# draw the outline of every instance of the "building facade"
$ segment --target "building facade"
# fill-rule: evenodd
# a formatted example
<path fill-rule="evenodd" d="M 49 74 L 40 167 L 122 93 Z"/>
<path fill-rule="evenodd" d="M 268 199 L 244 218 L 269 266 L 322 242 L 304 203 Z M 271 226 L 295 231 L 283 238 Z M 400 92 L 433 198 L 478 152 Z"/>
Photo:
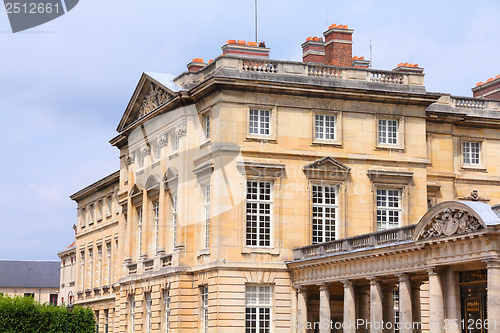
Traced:
<path fill-rule="evenodd" d="M 432 254 L 443 246 L 415 234 L 436 217 L 434 209 L 453 203 L 475 218 L 480 227 L 465 232 L 479 234 L 475 244 L 496 260 L 498 248 L 492 245 L 486 250 L 480 240 L 495 230 L 495 221 L 485 221 L 481 211 L 496 217 L 493 205 L 500 202 L 499 144 L 500 103 L 493 100 L 459 97 L 425 91 L 423 68 L 402 62 L 393 71 L 373 70 L 365 59 L 352 56 L 352 31 L 345 26 L 332 25 L 324 34 L 324 38 L 311 37 L 303 44 L 304 62 L 272 61 L 264 44 L 230 40 L 222 47 L 223 55 L 207 63 L 195 58 L 186 71 L 172 80 L 167 74 L 143 73 L 110 144 L 120 149 L 120 171 L 71 196 L 78 202 L 79 219 L 76 239 L 78 303 L 94 307 L 101 327 L 106 324 L 109 332 L 278 332 L 330 330 L 306 325 L 325 320 L 341 321 L 369 317 L 368 304 L 375 309 L 393 309 L 379 314 L 403 322 L 415 318 L 425 323 L 422 330 L 435 329 L 428 324 L 437 308 L 436 281 L 441 281 L 445 262 L 429 263 L 428 247 Z M 451 268 L 454 275 L 471 270 L 484 277 L 491 273 L 480 254 L 473 263 Z M 371 268 L 379 263 L 363 259 L 361 251 L 369 251 L 368 257 L 389 256 L 376 273 Z M 466 243 L 475 236 L 447 232 L 451 242 Z M 408 298 L 410 282 L 418 285 L 419 297 Z M 349 245 L 353 236 L 362 240 L 358 247 Z M 342 256 L 358 257 L 352 265 Z M 342 246 L 342 251 L 323 248 L 327 246 Z M 408 316 L 408 304 L 417 308 Z M 469 207 L 467 201 L 482 205 Z M 398 269 L 390 268 L 399 259 Z"/>
<path fill-rule="evenodd" d="M 76 270 L 76 252 L 75 243 L 72 243 L 62 251 L 59 252 L 58 255 L 61 260 L 60 265 L 60 300 L 62 304 L 68 304 L 73 303 L 76 290 L 75 288 Z"/>

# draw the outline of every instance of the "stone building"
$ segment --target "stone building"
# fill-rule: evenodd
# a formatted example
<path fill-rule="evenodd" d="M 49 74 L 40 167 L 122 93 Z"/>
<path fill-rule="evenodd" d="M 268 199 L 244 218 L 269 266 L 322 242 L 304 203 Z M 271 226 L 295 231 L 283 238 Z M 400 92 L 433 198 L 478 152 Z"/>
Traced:
<path fill-rule="evenodd" d="M 445 320 L 466 319 L 496 319 L 499 313 L 500 282 L 498 275 L 497 205 L 500 201 L 500 129 L 500 103 L 489 99 L 460 97 L 425 91 L 423 68 L 402 62 L 391 71 L 370 69 L 369 61 L 352 56 L 352 30 L 343 25 L 331 25 L 322 38 L 310 37 L 302 45 L 304 62 L 270 60 L 265 44 L 230 40 L 222 47 L 223 55 L 207 63 L 198 58 L 189 63 L 187 71 L 174 78 L 166 74 L 143 73 L 117 128 L 118 135 L 109 142 L 120 150 L 120 171 L 71 196 L 78 202 L 77 259 L 77 303 L 93 306 L 100 324 L 112 332 L 330 332 L 314 323 L 385 319 L 394 323 L 423 322 L 416 330 L 443 332 Z M 382 328 L 355 327 L 360 331 L 382 332 Z M 349 325 L 342 330 L 353 332 Z"/>
<path fill-rule="evenodd" d="M 60 260 L 60 299 L 61 303 L 66 304 L 73 303 L 74 297 L 76 291 L 75 287 L 76 271 L 76 255 L 75 244 L 74 242 L 58 253 Z"/>

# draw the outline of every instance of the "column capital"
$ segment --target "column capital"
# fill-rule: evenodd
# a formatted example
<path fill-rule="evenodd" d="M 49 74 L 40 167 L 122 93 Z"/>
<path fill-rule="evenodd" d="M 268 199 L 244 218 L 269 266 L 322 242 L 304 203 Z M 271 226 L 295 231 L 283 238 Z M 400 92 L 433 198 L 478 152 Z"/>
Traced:
<path fill-rule="evenodd" d="M 438 275 L 439 273 L 439 271 L 437 267 L 435 266 L 431 266 L 426 269 L 426 270 L 429 275 Z"/>
<path fill-rule="evenodd" d="M 372 285 L 380 285 L 380 283 L 381 283 L 379 278 L 375 276 L 372 276 L 367 278 L 369 281 L 371 286 Z"/>
<path fill-rule="evenodd" d="M 409 276 L 405 273 L 398 273 L 400 274 L 396 274 L 396 275 L 399 279 L 400 282 L 406 282 L 410 280 Z"/>
<path fill-rule="evenodd" d="M 306 287 L 302 285 L 297 285 L 294 287 L 297 293 L 301 293 L 306 292 Z"/>
<path fill-rule="evenodd" d="M 353 285 L 352 281 L 350 280 L 349 280 L 345 279 L 347 280 L 342 280 L 341 283 L 343 283 L 345 289 L 347 287 L 352 287 Z"/>
<path fill-rule="evenodd" d="M 487 269 L 488 268 L 500 268 L 500 259 L 496 258 L 488 258 L 483 260 L 484 263 L 485 261 Z"/>
<path fill-rule="evenodd" d="M 326 283 L 320 283 L 319 285 L 318 283 L 319 289 L 320 291 L 325 290 L 329 290 L 329 285 Z"/>

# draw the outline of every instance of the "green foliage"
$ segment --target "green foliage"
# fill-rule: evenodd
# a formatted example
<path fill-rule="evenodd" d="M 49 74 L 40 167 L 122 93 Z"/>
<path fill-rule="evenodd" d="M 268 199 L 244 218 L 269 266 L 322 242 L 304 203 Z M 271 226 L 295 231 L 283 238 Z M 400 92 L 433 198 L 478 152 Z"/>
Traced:
<path fill-rule="evenodd" d="M 0 332 L 5 333 L 17 333 L 21 332 L 32 333 L 62 333 L 66 332 L 66 324 L 70 333 L 95 333 L 95 321 L 93 311 L 89 308 L 83 308 L 76 305 L 72 312 L 68 312 L 66 306 L 54 306 L 47 303 L 41 304 L 29 297 L 16 296 L 12 298 L 0 294 Z"/>

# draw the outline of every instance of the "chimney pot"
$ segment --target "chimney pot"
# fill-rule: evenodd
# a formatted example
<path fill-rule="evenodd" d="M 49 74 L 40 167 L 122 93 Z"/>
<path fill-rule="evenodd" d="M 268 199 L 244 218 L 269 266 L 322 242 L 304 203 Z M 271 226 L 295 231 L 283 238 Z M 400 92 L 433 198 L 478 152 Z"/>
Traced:
<path fill-rule="evenodd" d="M 238 40 L 237 43 L 239 45 L 246 45 L 246 42 L 243 40 Z"/>
<path fill-rule="evenodd" d="M 332 24 L 327 31 L 324 32 L 325 42 L 325 52 L 326 64 L 331 65 L 347 67 L 352 67 L 352 36 L 353 30 L 347 29 L 347 25 L 342 25 Z"/>

